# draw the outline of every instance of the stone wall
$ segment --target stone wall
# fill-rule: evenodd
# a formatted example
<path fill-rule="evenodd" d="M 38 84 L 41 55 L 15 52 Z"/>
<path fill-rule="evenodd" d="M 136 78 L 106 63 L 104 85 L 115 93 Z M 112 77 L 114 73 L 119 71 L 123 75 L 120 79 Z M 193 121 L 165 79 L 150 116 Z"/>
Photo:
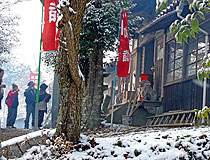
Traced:
<path fill-rule="evenodd" d="M 34 146 L 36 146 L 42 144 L 46 141 L 46 136 L 44 135 L 43 137 L 39 136 L 35 138 L 29 139 L 29 140 L 18 143 L 8 146 L 2 148 L 3 156 L 8 159 L 13 159 L 21 157 L 27 150 Z"/>

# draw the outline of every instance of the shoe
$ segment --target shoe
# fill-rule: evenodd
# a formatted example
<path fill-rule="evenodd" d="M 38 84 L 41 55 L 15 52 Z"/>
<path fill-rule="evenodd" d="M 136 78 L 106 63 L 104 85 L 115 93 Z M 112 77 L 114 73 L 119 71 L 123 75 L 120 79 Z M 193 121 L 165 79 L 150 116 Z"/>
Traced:
<path fill-rule="evenodd" d="M 13 127 L 11 126 L 7 126 L 8 129 L 11 129 Z"/>
<path fill-rule="evenodd" d="M 16 127 L 12 126 L 12 128 L 16 129 Z"/>

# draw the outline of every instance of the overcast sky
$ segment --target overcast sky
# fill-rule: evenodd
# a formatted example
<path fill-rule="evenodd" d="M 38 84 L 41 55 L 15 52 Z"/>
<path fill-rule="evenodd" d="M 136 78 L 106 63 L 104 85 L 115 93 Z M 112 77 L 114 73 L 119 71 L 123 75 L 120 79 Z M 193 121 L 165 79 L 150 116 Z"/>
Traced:
<path fill-rule="evenodd" d="M 20 24 L 18 27 L 19 32 L 21 33 L 20 38 L 20 46 L 13 51 L 13 52 L 18 55 L 16 56 L 18 61 L 22 62 L 27 65 L 31 65 L 32 71 L 35 71 L 38 66 L 39 54 L 40 47 L 41 23 L 41 15 L 42 9 L 40 1 L 36 0 L 30 0 L 23 2 L 19 3 L 13 7 L 14 9 L 15 14 L 18 14 L 21 18 L 19 22 Z"/>

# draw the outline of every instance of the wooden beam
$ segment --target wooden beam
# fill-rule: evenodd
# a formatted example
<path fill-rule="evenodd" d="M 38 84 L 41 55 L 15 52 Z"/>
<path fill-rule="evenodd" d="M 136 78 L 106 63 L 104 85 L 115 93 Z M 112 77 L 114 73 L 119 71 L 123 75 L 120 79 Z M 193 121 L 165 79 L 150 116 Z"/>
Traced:
<path fill-rule="evenodd" d="M 184 114 L 183 114 L 181 119 L 180 122 L 181 124 L 184 120 L 186 115 Z"/>
<path fill-rule="evenodd" d="M 176 124 L 180 116 L 181 115 L 177 115 L 176 120 L 175 118 L 174 124 Z"/>
<path fill-rule="evenodd" d="M 153 125 L 149 125 L 145 127 L 179 127 L 188 126 L 192 126 L 195 124 L 191 123 L 181 123 L 183 124 L 178 123 L 176 124 L 167 124 Z"/>
<path fill-rule="evenodd" d="M 22 155 L 24 154 L 24 153 L 19 144 L 17 142 L 16 144 Z"/>
<path fill-rule="evenodd" d="M 186 117 L 185 123 L 188 123 L 190 120 L 192 114 L 190 113 L 187 118 Z"/>
<path fill-rule="evenodd" d="M 164 117 L 161 117 L 161 121 L 160 119 L 159 124 L 161 124 L 162 120 L 163 122 Z"/>
<path fill-rule="evenodd" d="M 160 117 L 158 117 L 154 123 L 155 126 L 158 122 Z"/>
<path fill-rule="evenodd" d="M 169 119 L 169 124 L 171 124 L 174 118 L 174 115 L 172 115 L 170 121 Z"/>

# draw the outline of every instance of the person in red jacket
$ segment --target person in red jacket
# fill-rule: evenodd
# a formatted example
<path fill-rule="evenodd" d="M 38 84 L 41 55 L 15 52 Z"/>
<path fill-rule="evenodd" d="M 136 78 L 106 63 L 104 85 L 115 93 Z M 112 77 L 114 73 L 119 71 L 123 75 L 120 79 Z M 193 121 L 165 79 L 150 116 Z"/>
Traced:
<path fill-rule="evenodd" d="M 12 90 L 10 90 L 7 97 L 5 103 L 6 101 L 6 104 L 8 107 L 7 125 L 7 128 L 15 128 L 14 125 L 17 115 L 17 108 L 19 104 L 18 98 L 18 94 L 19 90 L 17 85 L 16 84 L 12 84 Z"/>

